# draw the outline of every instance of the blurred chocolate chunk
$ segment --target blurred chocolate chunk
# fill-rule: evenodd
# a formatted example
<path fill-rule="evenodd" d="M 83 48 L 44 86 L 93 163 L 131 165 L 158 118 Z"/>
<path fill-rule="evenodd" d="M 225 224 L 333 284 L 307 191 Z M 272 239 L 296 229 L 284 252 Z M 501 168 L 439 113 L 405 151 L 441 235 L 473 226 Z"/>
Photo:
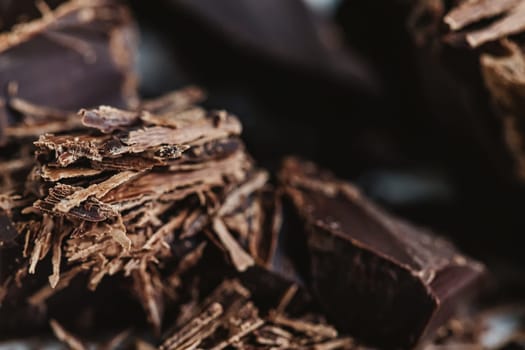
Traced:
<path fill-rule="evenodd" d="M 378 80 L 370 66 L 355 52 L 344 48 L 336 33 L 327 21 L 313 13 L 303 1 L 295 0 L 284 2 L 272 0 L 262 3 L 252 0 L 233 1 L 227 0 L 220 4 L 207 0 L 190 1 L 182 0 L 167 1 L 172 6 L 198 18 L 201 23 L 226 38 L 237 47 L 276 61 L 296 70 L 304 70 L 312 74 L 344 82 L 357 91 L 377 94 L 380 88 Z"/>
<path fill-rule="evenodd" d="M 0 118 L 8 118 L 2 124 L 2 134 L 8 136 L 12 133 L 7 126 L 18 123 L 18 115 L 14 112 L 22 105 L 19 101 L 26 102 L 22 107 L 29 107 L 34 104 L 62 110 L 75 112 L 80 108 L 108 104 L 118 107 L 134 107 L 137 103 L 136 80 L 133 70 L 136 35 L 131 16 L 126 8 L 111 0 L 100 0 L 93 2 L 69 1 L 52 10 L 44 6 L 42 17 L 17 26 L 11 31 L 0 34 Z M 33 126 L 41 122 L 42 116 L 38 113 L 25 121 L 27 126 Z"/>
<path fill-rule="evenodd" d="M 280 174 L 286 194 L 292 201 L 304 222 L 311 262 L 311 280 L 313 291 L 330 320 L 343 330 L 372 344 L 388 348 L 408 348 L 428 339 L 440 325 L 452 315 L 456 306 L 468 293 L 483 274 L 484 266 L 460 254 L 451 243 L 386 213 L 368 200 L 353 185 L 335 179 L 330 173 L 321 170 L 311 163 L 290 158 L 285 161 Z"/>

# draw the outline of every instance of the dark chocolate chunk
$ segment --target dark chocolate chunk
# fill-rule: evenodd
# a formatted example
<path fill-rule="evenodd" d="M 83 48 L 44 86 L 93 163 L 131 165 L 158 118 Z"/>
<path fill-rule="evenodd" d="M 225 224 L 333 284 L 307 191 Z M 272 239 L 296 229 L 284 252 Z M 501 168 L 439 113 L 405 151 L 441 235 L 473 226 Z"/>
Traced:
<path fill-rule="evenodd" d="M 438 327 L 452 315 L 457 304 L 485 271 L 482 265 L 460 254 L 452 244 L 426 231 L 388 214 L 366 199 L 354 186 L 336 179 L 330 174 L 320 171 L 315 165 L 295 159 L 287 159 L 280 174 L 286 193 L 291 199 L 305 223 L 311 262 L 311 280 L 313 291 L 332 322 L 342 329 L 372 344 L 389 348 L 412 347 L 428 338 Z"/>

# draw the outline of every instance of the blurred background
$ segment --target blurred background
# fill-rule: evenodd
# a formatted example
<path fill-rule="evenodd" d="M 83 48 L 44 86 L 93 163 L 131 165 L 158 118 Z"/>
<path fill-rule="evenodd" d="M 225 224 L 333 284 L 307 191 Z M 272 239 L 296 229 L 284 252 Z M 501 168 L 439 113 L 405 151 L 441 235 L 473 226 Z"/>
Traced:
<path fill-rule="evenodd" d="M 141 37 L 138 65 L 141 78 L 141 94 L 151 97 L 188 84 L 199 84 L 209 92 L 208 107 L 228 109 L 241 118 L 244 126 L 244 136 L 250 151 L 262 166 L 276 169 L 282 156 L 291 153 L 311 159 L 334 171 L 339 176 L 357 182 L 368 195 L 402 216 L 452 237 L 464 250 L 485 260 L 523 261 L 520 244 L 513 244 L 524 232 L 521 186 L 513 176 L 496 121 L 481 115 L 475 120 L 448 111 L 454 108 L 445 98 L 430 99 L 424 90 L 425 78 L 418 71 L 419 50 L 409 32 L 409 13 L 414 1 L 273 0 L 162 0 L 152 7 L 150 2 L 134 0 L 131 5 L 139 21 Z M 429 61 L 427 69 L 435 69 Z"/>
<path fill-rule="evenodd" d="M 448 236 L 469 253 L 487 262 L 523 263 L 520 241 L 525 224 L 522 218 L 523 188 L 513 172 L 510 157 L 502 139 L 501 127 L 491 113 L 484 89 L 475 90 L 473 102 L 480 106 L 468 115 L 454 103 L 455 89 L 440 83 L 468 78 L 470 66 L 462 67 L 460 74 L 432 58 L 431 52 L 418 45 L 411 30 L 414 26 L 425 29 L 433 20 L 431 14 L 423 13 L 415 20 L 411 17 L 420 0 L 381 1 L 327 0 L 166 0 L 149 1 L 129 0 L 140 34 L 139 54 L 137 58 L 141 96 L 152 97 L 189 84 L 201 85 L 208 93 L 207 107 L 229 110 L 243 120 L 245 140 L 251 153 L 261 166 L 276 170 L 283 155 L 293 154 L 314 160 L 343 178 L 355 181 L 370 196 L 384 206 L 404 217 Z M 0 30 L 10 29 L 19 12 L 36 16 L 38 12 L 33 1 L 0 0 Z M 51 8 L 62 1 L 46 1 Z M 449 5 L 455 1 L 443 1 Z"/>

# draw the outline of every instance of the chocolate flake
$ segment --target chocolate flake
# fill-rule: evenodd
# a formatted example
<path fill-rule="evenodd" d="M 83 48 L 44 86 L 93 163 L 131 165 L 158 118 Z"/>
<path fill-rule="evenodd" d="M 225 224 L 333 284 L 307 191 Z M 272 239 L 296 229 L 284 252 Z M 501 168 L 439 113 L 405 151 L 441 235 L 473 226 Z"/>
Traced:
<path fill-rule="evenodd" d="M 216 218 L 213 221 L 213 227 L 214 231 L 217 235 L 221 244 L 229 254 L 232 261 L 237 270 L 241 272 L 246 270 L 246 269 L 254 264 L 253 258 L 249 255 L 248 255 L 231 235 L 224 224 L 220 219 Z"/>
<path fill-rule="evenodd" d="M 107 106 L 101 106 L 97 109 L 89 110 L 81 110 L 79 113 L 82 118 L 82 123 L 84 126 L 96 128 L 104 133 L 108 133 L 133 125 L 138 119 L 139 115 L 135 112 L 129 112 L 117 109 Z"/>
<path fill-rule="evenodd" d="M 73 350 L 85 350 L 86 348 L 82 342 L 70 333 L 63 328 L 57 321 L 51 319 L 50 325 L 56 337 L 70 348 Z"/>

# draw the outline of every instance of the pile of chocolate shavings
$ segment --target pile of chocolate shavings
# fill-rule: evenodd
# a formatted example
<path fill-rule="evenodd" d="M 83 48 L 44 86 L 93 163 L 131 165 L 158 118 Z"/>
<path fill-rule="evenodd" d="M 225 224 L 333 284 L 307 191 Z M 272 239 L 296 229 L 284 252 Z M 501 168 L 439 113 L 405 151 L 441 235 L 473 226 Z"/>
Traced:
<path fill-rule="evenodd" d="M 104 106 L 79 112 L 83 128 L 42 136 L 35 142 L 37 163 L 26 181 L 28 193 L 2 195 L 5 215 L 18 230 L 17 243 L 23 250 L 16 279 L 9 277 L 2 282 L 0 295 L 9 298 L 9 293 L 24 284 L 25 276 L 35 274 L 42 263 L 53 265 L 48 286 L 43 286 L 27 298 L 29 304 L 39 306 L 59 291 L 67 287 L 77 275 L 89 274 L 87 287 L 94 291 L 104 278 L 119 274 L 133 280 L 133 289 L 153 326 L 160 330 L 165 303 L 177 297 L 173 287 L 182 285 L 178 276 L 198 263 L 206 245 L 212 242 L 221 248 L 238 271 L 243 271 L 268 255 L 259 248 L 264 220 L 262 191 L 269 175 L 255 167 L 239 138 L 241 126 L 237 118 L 223 111 L 207 111 L 194 104 L 203 98 L 203 93 L 195 88 L 187 88 L 152 101 L 145 101 L 137 111 L 126 111 Z M 162 273 L 164 266 L 170 266 L 170 275 L 166 277 Z"/>

